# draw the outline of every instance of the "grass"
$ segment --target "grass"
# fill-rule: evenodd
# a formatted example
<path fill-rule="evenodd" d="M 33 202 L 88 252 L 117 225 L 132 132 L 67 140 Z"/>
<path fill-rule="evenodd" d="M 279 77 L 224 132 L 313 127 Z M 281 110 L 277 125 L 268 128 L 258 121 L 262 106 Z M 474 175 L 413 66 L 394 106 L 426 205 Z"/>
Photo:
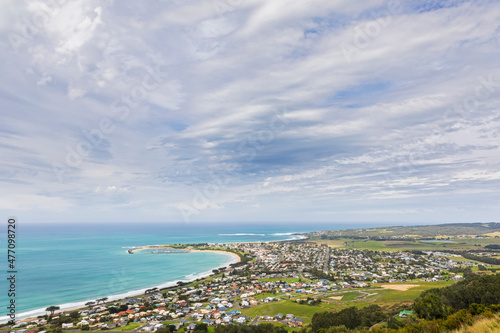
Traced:
<path fill-rule="evenodd" d="M 497 315 L 492 318 L 485 318 L 477 321 L 471 326 L 464 325 L 463 327 L 457 330 L 452 331 L 452 333 L 494 333 L 500 331 L 500 316 Z"/>
<path fill-rule="evenodd" d="M 355 241 L 351 243 L 348 243 L 348 247 L 351 248 L 362 249 L 378 251 L 382 250 L 382 251 L 386 250 L 386 246 L 384 242 L 376 241 Z"/>
<path fill-rule="evenodd" d="M 355 298 L 362 295 L 358 292 L 348 292 L 344 294 L 343 293 L 342 301 L 350 301 L 355 300 Z"/>
<path fill-rule="evenodd" d="M 340 239 L 336 240 L 316 240 L 310 241 L 317 244 L 318 245 L 326 244 L 328 246 L 334 248 L 341 248 L 345 247 L 344 244 L 344 242 L 348 241 L 350 239 Z"/>
<path fill-rule="evenodd" d="M 281 313 L 284 315 L 289 314 L 294 314 L 298 319 L 303 319 L 305 324 L 310 324 L 313 314 L 320 311 L 326 311 L 327 309 L 319 306 L 315 306 L 303 305 L 293 302 L 290 300 L 281 300 L 283 301 L 269 303 L 258 306 L 252 307 L 249 309 L 245 309 L 241 310 L 242 314 L 248 316 L 252 317 L 259 316 L 275 316 L 276 314 Z"/>
<path fill-rule="evenodd" d="M 139 327 L 144 324 L 140 323 L 133 322 L 121 327 L 111 330 L 109 331 L 118 332 L 126 332 L 131 331 Z"/>
<path fill-rule="evenodd" d="M 376 304 L 385 307 L 390 307 L 400 304 L 410 304 L 425 290 L 448 286 L 454 283 L 453 281 L 423 282 L 419 281 L 413 281 L 408 283 L 418 285 L 406 291 L 402 291 L 387 289 L 383 289 L 375 285 L 369 288 L 358 289 L 345 292 L 333 292 L 324 294 L 319 298 L 326 301 L 314 306 L 295 303 L 293 298 L 264 304 L 241 310 L 242 314 L 253 318 L 256 316 L 274 316 L 279 313 L 296 315 L 299 319 L 303 319 L 306 325 L 310 323 L 313 315 L 317 312 L 330 311 L 338 311 L 345 308 L 353 306 L 359 308 L 363 308 L 372 304 Z M 365 292 L 372 295 L 361 299 L 355 298 Z M 329 298 L 332 296 L 342 296 L 342 300 L 334 300 Z"/>
<path fill-rule="evenodd" d="M 459 238 L 450 238 L 449 240 L 456 243 L 438 243 L 415 241 L 387 241 L 365 240 L 355 240 L 329 241 L 332 242 L 340 242 L 349 241 L 348 246 L 350 248 L 378 251 L 396 251 L 419 250 L 442 251 L 448 250 L 457 251 L 479 250 L 484 249 L 484 246 L 490 244 L 500 244 L 500 238 L 469 239 Z M 328 241 L 317 241 L 317 243 L 324 243 Z"/>

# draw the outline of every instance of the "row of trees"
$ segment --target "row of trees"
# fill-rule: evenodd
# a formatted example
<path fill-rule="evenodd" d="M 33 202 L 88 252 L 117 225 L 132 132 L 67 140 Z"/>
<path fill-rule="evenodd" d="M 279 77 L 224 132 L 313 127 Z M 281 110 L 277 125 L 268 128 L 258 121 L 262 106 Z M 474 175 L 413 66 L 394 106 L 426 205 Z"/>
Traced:
<path fill-rule="evenodd" d="M 101 303 L 101 302 L 104 303 L 108 300 L 108 297 L 104 297 L 104 298 L 97 299 L 94 303 L 94 301 L 86 302 L 88 303 L 84 304 L 90 308 L 94 305 L 97 305 Z M 50 312 L 51 315 L 53 315 L 55 311 L 60 310 L 60 307 L 58 306 L 50 306 L 46 308 L 45 311 Z"/>
<path fill-rule="evenodd" d="M 489 264 L 494 265 L 500 265 L 500 259 L 495 258 L 491 257 L 479 256 L 464 252 L 463 252 L 459 254 L 461 255 L 461 256 L 467 259 L 473 260 Z"/>

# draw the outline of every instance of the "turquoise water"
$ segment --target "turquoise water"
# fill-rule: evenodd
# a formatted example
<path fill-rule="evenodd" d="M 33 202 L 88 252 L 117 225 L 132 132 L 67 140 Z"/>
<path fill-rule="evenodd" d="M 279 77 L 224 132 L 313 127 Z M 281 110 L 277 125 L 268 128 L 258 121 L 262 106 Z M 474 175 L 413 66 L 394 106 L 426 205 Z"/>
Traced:
<path fill-rule="evenodd" d="M 315 229 L 295 225 L 291 226 L 210 225 L 180 224 L 175 225 L 159 224 L 116 224 L 102 225 L 27 225 L 19 224 L 17 234 L 16 263 L 17 267 L 16 296 L 16 319 L 46 313 L 42 310 L 51 305 L 59 305 L 63 309 L 73 308 L 81 305 L 88 301 L 103 297 L 131 295 L 148 288 L 172 285 L 181 280 L 192 280 L 210 273 L 212 269 L 224 266 L 235 261 L 230 255 L 211 253 L 129 254 L 125 251 L 130 247 L 149 245 L 165 244 L 214 242 L 218 243 L 279 240 L 298 238 L 289 233 L 311 231 Z M 0 303 L 7 305 L 9 301 L 7 293 L 2 291 L 0 295 Z M 6 322 L 6 313 L 2 313 L 0 320 Z M 4 250 L 6 234 L 1 234 Z"/>
<path fill-rule="evenodd" d="M 226 224 L 222 225 L 206 224 L 202 225 L 192 224 L 90 224 L 26 225 L 19 222 L 17 232 L 16 263 L 17 267 L 16 296 L 16 319 L 42 314 L 47 306 L 57 305 L 64 309 L 69 309 L 103 297 L 116 298 L 135 294 L 148 288 L 172 285 L 181 280 L 186 281 L 207 275 L 215 268 L 226 266 L 234 260 L 231 256 L 217 253 L 128 254 L 126 250 L 131 247 L 148 245 L 210 242 L 215 243 L 271 241 L 300 238 L 290 233 L 296 233 L 330 229 L 337 229 L 367 227 L 366 225 L 340 224 L 317 225 L 309 224 L 266 225 Z M 5 289 L 0 293 L 0 302 L 6 306 L 10 300 L 7 296 L 7 282 L 4 278 Z M 6 235 L 4 230 L 0 235 L 6 259 Z M 0 321 L 7 321 L 6 312 L 0 314 Z"/>

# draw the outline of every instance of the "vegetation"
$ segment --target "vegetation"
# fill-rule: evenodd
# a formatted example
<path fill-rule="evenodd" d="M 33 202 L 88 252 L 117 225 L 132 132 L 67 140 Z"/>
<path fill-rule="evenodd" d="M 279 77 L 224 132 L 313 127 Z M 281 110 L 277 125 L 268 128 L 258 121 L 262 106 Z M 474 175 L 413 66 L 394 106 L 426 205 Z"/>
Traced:
<path fill-rule="evenodd" d="M 470 237 L 474 237 L 480 235 L 486 235 L 490 233 L 494 233 L 500 231 L 500 223 L 451 223 L 449 224 L 418 226 L 405 226 L 385 227 L 362 229 L 356 229 L 336 230 L 307 233 L 311 237 L 316 237 L 322 239 L 339 239 L 343 238 L 362 239 L 391 240 L 402 239 L 406 240 L 410 239 L 445 239 L 448 237 L 468 235 Z"/>
<path fill-rule="evenodd" d="M 413 305 L 414 314 L 405 319 L 398 318 L 399 311 L 405 309 L 404 307 L 383 307 L 373 304 L 360 308 L 353 306 L 336 311 L 318 311 L 319 307 L 308 307 L 316 310 L 308 326 L 299 330 L 304 333 L 341 333 L 354 332 L 395 333 L 430 332 L 440 333 L 456 330 L 456 333 L 463 332 L 496 332 L 500 326 L 500 316 L 496 313 L 500 312 L 500 274 L 479 276 L 470 274 L 468 279 L 442 288 L 434 288 L 425 290 L 415 301 Z M 258 332 L 264 327 L 269 327 L 267 331 L 261 332 L 285 332 L 284 328 L 277 331 L 272 325 L 247 326 L 246 325 L 235 326 L 217 327 L 215 332 Z M 469 327 L 465 331 L 464 327 Z"/>
<path fill-rule="evenodd" d="M 213 276 L 206 279 L 189 282 L 180 281 L 174 286 L 162 289 L 154 288 L 145 290 L 140 311 L 154 310 L 160 306 L 154 302 L 155 296 L 172 297 L 166 306 L 172 308 L 180 301 L 206 303 L 212 296 L 203 290 L 212 291 L 210 282 L 244 290 L 250 284 L 264 292 L 253 295 L 260 304 L 240 309 L 242 314 L 253 319 L 259 316 L 273 316 L 278 313 L 295 315 L 303 326 L 298 328 L 286 327 L 288 321 L 273 321 L 258 325 L 209 326 L 199 322 L 193 332 L 277 332 L 326 333 L 367 332 L 380 333 L 447 332 L 454 330 L 461 332 L 464 327 L 476 327 L 479 331 L 498 324 L 500 308 L 500 275 L 494 275 L 496 269 L 500 269 L 500 259 L 494 252 L 500 248 L 500 239 L 494 236 L 500 233 L 500 223 L 484 224 L 413 227 L 399 227 L 347 230 L 313 233 L 309 235 L 318 246 L 307 243 L 285 243 L 278 247 L 284 253 L 295 253 L 297 260 L 283 254 L 274 264 L 266 265 L 246 247 L 223 249 L 238 254 L 242 261 L 228 268 L 222 267 L 212 270 Z M 38 327 L 52 333 L 57 333 L 63 323 L 77 323 L 83 314 L 74 310 L 68 315 L 52 316 L 59 307 L 48 307 L 51 316 L 45 315 L 48 322 L 46 327 Z M 100 317 L 103 323 L 108 324 L 115 314 L 128 309 L 129 305 L 116 302 L 105 307 L 110 312 Z M 129 321 L 127 325 L 113 329 L 112 331 L 131 331 L 143 324 Z M 157 333 L 168 333 L 174 330 L 170 318 Z M 191 248 L 202 250 L 217 249 L 205 244 L 189 244 Z M 374 277 L 353 275 L 359 269 L 375 273 Z M 86 304 L 90 310 L 108 299 L 102 298 Z M 233 305 L 243 301 L 237 290 L 231 297 Z M 457 284 L 450 273 L 459 274 L 465 279 Z M 351 284 L 331 284 L 320 279 L 347 282 Z M 412 309 L 414 314 L 406 313 L 400 318 L 399 311 Z M 467 229 L 478 233 L 470 235 L 458 234 Z M 433 237 L 426 235 L 430 230 L 441 230 Z M 95 330 L 94 326 L 82 325 L 81 330 Z M 297 270 L 298 265 L 312 262 L 301 270 Z M 358 265 L 365 262 L 375 262 L 382 267 L 373 264 Z M 184 248 L 188 245 L 177 245 L 172 248 Z M 186 324 L 179 331 L 186 331 Z M 382 275 L 381 270 L 391 273 Z M 229 285 L 232 279 L 237 282 Z"/>
<path fill-rule="evenodd" d="M 477 261 L 493 265 L 500 265 L 500 259 L 490 257 L 480 256 L 469 253 L 462 252 L 458 254 L 462 255 L 461 256 L 468 259 Z"/>
<path fill-rule="evenodd" d="M 421 296 L 416 300 L 414 308 L 417 315 L 421 318 L 430 320 L 435 319 L 444 318 L 456 311 L 469 308 L 473 304 L 480 304 L 486 306 L 500 303 L 500 275 L 486 275 L 475 277 L 469 280 L 465 280 L 449 287 L 438 289 L 433 289 L 423 292 Z"/>
<path fill-rule="evenodd" d="M 370 327 L 373 325 L 386 319 L 387 315 L 383 312 L 382 308 L 377 305 L 371 305 L 362 309 L 358 309 L 355 307 L 350 307 L 335 313 L 331 312 L 322 312 L 314 314 L 311 325 L 312 332 L 317 332 L 321 329 L 327 329 L 333 326 L 339 326 L 343 325 L 348 329 L 352 329 L 366 327 Z"/>
<path fill-rule="evenodd" d="M 287 333 L 287 330 L 285 328 L 277 326 L 270 324 L 262 324 L 254 326 L 242 325 L 217 326 L 214 332 L 217 333 Z"/>
<path fill-rule="evenodd" d="M 60 307 L 58 306 L 50 306 L 46 308 L 45 311 L 50 312 L 51 315 L 53 315 L 55 311 L 60 309 Z"/>

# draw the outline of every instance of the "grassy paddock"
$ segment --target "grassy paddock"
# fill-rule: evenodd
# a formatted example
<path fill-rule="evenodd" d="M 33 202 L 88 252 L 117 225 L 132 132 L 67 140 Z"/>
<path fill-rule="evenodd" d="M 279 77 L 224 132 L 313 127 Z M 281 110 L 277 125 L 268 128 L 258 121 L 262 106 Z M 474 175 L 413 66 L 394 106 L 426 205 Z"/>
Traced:
<path fill-rule="evenodd" d="M 121 327 L 119 327 L 115 329 L 109 331 L 116 332 L 126 332 L 131 331 L 138 328 L 139 327 L 144 324 L 140 323 L 133 322 Z"/>

